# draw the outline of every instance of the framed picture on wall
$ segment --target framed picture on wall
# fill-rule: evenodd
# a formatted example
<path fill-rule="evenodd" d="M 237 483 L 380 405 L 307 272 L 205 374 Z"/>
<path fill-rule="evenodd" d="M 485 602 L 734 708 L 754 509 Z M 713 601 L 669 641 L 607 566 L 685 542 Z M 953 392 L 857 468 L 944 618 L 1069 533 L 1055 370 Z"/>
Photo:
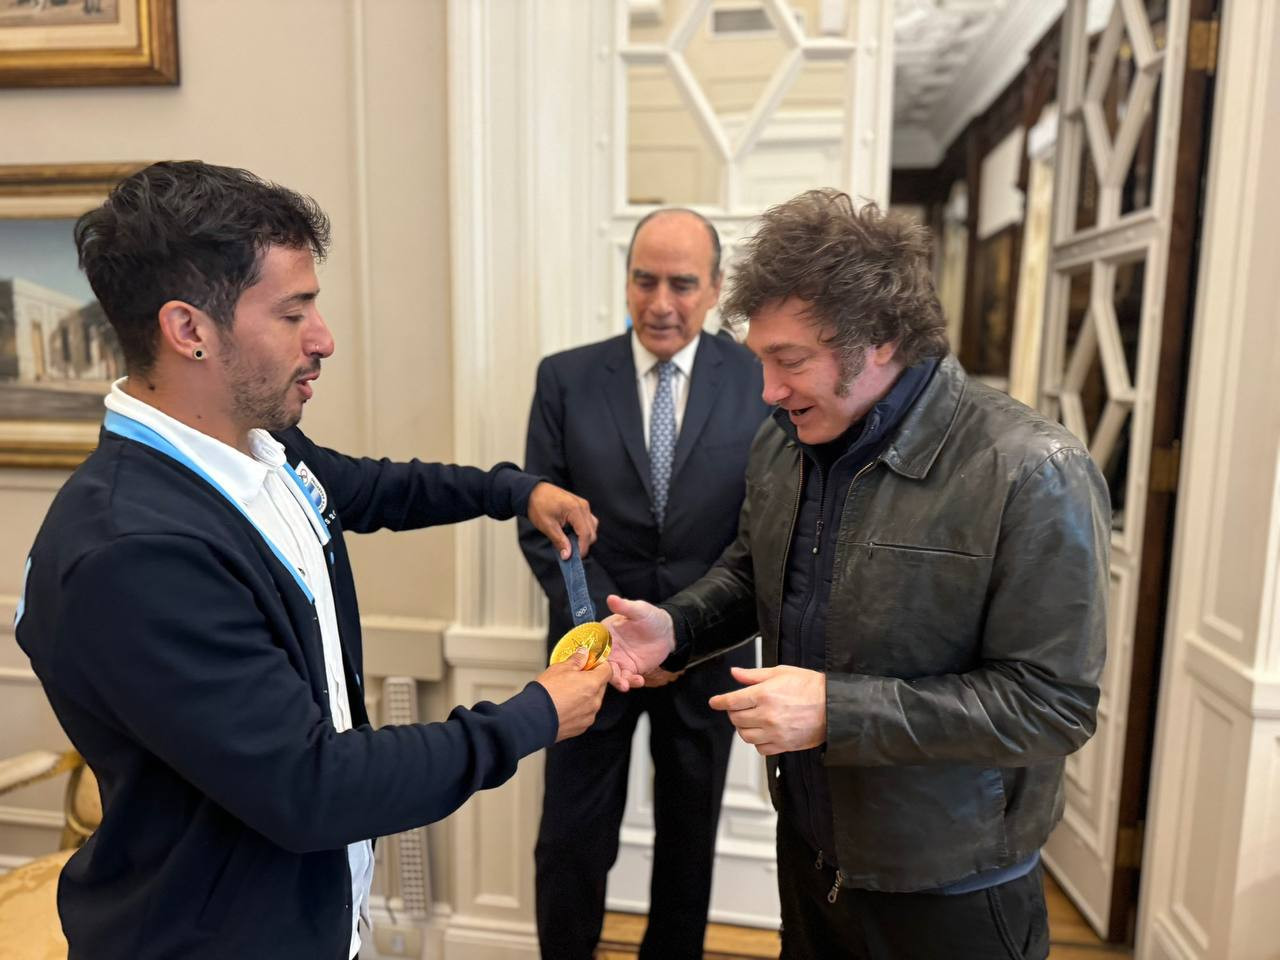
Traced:
<path fill-rule="evenodd" d="M 0 86 L 177 85 L 178 67 L 175 0 L 0 0 Z"/>
<path fill-rule="evenodd" d="M 123 375 L 123 358 L 113 331 L 78 266 L 72 230 L 79 215 L 100 204 L 114 184 L 144 164 L 77 164 L 56 166 L 0 166 L 0 466 L 75 467 L 96 445 L 103 412 L 102 400 L 112 381 Z"/>
<path fill-rule="evenodd" d="M 977 317 L 966 317 L 962 340 L 961 360 L 969 374 L 1001 389 L 1007 389 L 1010 369 L 1016 270 L 1020 226 L 1012 225 L 978 242 L 973 280 L 976 290 Z"/>

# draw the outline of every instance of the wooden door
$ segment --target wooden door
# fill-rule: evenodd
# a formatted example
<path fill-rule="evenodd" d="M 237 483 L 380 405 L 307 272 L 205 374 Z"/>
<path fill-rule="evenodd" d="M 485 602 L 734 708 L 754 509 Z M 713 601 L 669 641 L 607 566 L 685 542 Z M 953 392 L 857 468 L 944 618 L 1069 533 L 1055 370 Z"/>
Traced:
<path fill-rule="evenodd" d="M 1113 510 L 1107 659 L 1096 736 L 1067 762 L 1065 817 L 1044 850 L 1045 861 L 1096 930 L 1112 941 L 1132 938 L 1166 592 L 1181 423 L 1203 148 L 1208 122 L 1212 49 L 1216 43 L 1211 0 L 1112 0 L 1105 26 L 1093 44 L 1088 36 L 1087 0 L 1071 0 L 1063 18 L 1059 98 L 1062 118 L 1055 159 L 1055 192 L 1039 405 L 1084 440 L 1109 483 Z"/>

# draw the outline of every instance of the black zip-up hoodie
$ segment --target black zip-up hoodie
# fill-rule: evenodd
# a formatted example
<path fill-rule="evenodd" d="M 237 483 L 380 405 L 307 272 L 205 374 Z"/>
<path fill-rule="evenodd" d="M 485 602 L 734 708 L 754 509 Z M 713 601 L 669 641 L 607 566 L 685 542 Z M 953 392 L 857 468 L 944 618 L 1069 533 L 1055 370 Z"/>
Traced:
<path fill-rule="evenodd" d="M 398 832 L 447 816 L 476 791 L 508 780 L 522 757 L 555 741 L 558 719 L 547 691 L 535 682 L 504 703 L 455 709 L 446 722 L 371 728 L 360 696 L 363 668 L 358 607 L 343 530 L 409 529 L 487 515 L 501 520 L 523 510 L 537 480 L 504 463 L 487 472 L 469 467 L 348 457 L 315 445 L 295 428 L 280 435 L 290 465 L 304 464 L 324 491 L 320 510 L 332 537 L 326 549 L 355 728 L 338 734 L 331 723 L 319 622 L 313 605 L 250 522 L 202 478 L 161 451 L 105 431 L 97 449 L 57 494 L 32 549 L 15 632 L 71 741 L 97 775 L 103 802 L 102 825 L 62 870 L 57 901 L 72 960 L 263 957 L 279 960 L 347 960 L 350 940 L 351 887 L 346 844 Z"/>

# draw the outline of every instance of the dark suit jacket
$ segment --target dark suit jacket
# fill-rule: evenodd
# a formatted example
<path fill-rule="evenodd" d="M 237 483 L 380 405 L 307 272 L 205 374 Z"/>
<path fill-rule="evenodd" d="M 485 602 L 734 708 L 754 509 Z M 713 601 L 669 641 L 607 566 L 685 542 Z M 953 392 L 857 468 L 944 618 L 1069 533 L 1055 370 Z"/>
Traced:
<path fill-rule="evenodd" d="M 599 522 L 599 538 L 584 563 L 598 617 L 609 614 L 604 599 L 610 593 L 658 603 L 701 577 L 734 538 L 744 490 L 745 469 L 752 438 L 769 409 L 761 400 L 762 376 L 759 362 L 743 347 L 725 337 L 701 334 L 674 456 L 665 525 L 660 532 L 653 516 L 650 468 L 629 333 L 547 357 L 539 365 L 526 449 L 526 469 L 587 498 Z M 553 548 L 526 520 L 520 523 L 520 545 L 550 601 L 549 644 L 572 627 L 566 592 Z"/>

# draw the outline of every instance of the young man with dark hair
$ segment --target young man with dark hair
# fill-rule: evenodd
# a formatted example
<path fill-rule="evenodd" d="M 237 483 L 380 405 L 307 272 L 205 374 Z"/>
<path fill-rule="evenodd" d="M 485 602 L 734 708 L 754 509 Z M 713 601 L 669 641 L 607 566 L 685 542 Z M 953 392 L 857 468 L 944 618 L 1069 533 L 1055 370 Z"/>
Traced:
<path fill-rule="evenodd" d="M 315 262 L 326 253 L 328 222 L 312 201 L 240 170 L 190 162 L 156 164 L 126 179 L 75 228 L 81 263 L 124 349 L 128 376 L 111 387 L 100 445 L 56 496 L 30 553 L 15 629 L 63 727 L 98 778 L 104 807 L 101 827 L 63 869 L 58 906 L 73 958 L 351 958 L 360 949 L 359 918 L 367 905 L 373 863 L 370 839 L 441 819 L 478 790 L 505 782 L 523 756 L 587 729 L 600 706 L 607 670 L 582 671 L 583 658 L 551 668 L 507 702 L 455 709 L 446 722 L 372 729 L 365 711 L 359 613 L 344 531 L 402 530 L 487 516 L 501 520 L 522 513 L 567 556 L 566 523 L 589 546 L 596 526 L 586 501 L 503 463 L 490 469 L 348 457 L 312 443 L 296 426 L 334 341 L 317 307 Z"/>
<path fill-rule="evenodd" d="M 763 632 L 763 669 L 733 671 L 743 687 L 710 701 L 767 760 L 776 810 L 784 958 L 1046 958 L 1049 940 L 1037 852 L 1061 815 L 1064 757 L 1084 744 L 1094 730 L 1105 644 L 1109 507 L 1106 486 L 1083 445 L 1063 428 L 967 376 L 946 349 L 942 313 L 934 294 L 924 228 L 833 191 L 812 191 L 768 211 L 745 250 L 723 307 L 727 316 L 750 321 L 747 343 L 764 364 L 764 401 L 778 407 L 754 439 L 737 539 L 705 577 L 660 606 L 611 596 L 614 684 L 625 691 L 658 665 L 667 670 L 720 649 L 756 626 Z"/>

